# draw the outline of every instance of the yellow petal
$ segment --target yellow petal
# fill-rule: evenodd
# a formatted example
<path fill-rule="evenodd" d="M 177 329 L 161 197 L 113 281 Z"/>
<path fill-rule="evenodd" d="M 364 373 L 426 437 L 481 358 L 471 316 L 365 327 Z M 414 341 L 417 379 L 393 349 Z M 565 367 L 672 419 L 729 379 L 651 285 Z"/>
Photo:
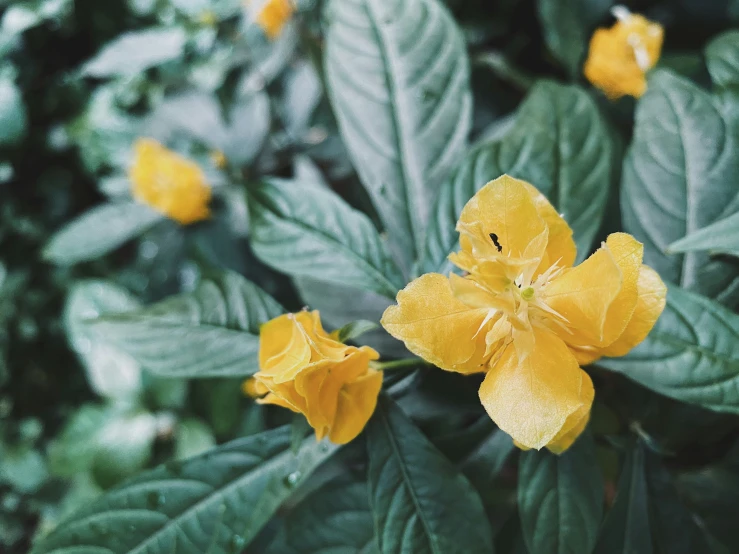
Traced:
<path fill-rule="evenodd" d="M 292 379 L 297 373 L 305 368 L 311 362 L 311 349 L 305 334 L 297 320 L 294 314 L 285 314 L 265 323 L 260 330 L 260 340 L 259 361 L 261 374 L 284 380 Z"/>
<path fill-rule="evenodd" d="M 355 438 L 363 429 L 370 418 L 376 407 L 378 396 L 382 386 L 383 378 L 383 373 L 371 369 L 367 374 L 359 379 L 344 386 L 339 395 L 335 418 L 329 432 L 329 439 L 336 444 L 346 444 Z"/>
<path fill-rule="evenodd" d="M 265 0 L 262 8 L 256 18 L 256 23 L 270 39 L 276 39 L 281 33 L 283 29 L 292 16 L 295 10 L 293 0 Z"/>
<path fill-rule="evenodd" d="M 301 326 L 312 350 L 311 357 L 311 362 L 327 359 L 337 361 L 342 360 L 345 356 L 347 351 L 350 347 L 340 342 L 334 338 L 323 329 L 318 310 L 313 311 L 302 311 L 294 315 L 295 319 Z"/>
<path fill-rule="evenodd" d="M 483 327 L 490 310 L 482 308 L 471 308 L 454 296 L 449 279 L 439 274 L 430 273 L 422 276 L 408 284 L 397 296 L 398 305 L 388 307 L 381 320 L 383 327 L 394 337 L 404 342 L 408 349 L 425 360 L 443 369 L 465 373 L 475 372 L 484 370 L 485 336 L 487 329 Z"/>
<path fill-rule="evenodd" d="M 483 406 L 496 424 L 516 441 L 528 448 L 540 449 L 549 443 L 559 432 L 572 414 L 582 406 L 581 393 L 584 373 L 563 341 L 548 330 L 536 327 L 533 331 L 535 343 L 533 350 L 521 364 L 514 344 L 507 347 L 500 359 L 488 373 L 480 388 L 479 393 Z"/>
<path fill-rule="evenodd" d="M 544 221 L 548 228 L 548 242 L 546 248 L 546 255 L 539 268 L 537 274 L 547 269 L 555 263 L 561 267 L 571 267 L 575 260 L 577 251 L 575 243 L 572 237 L 573 233 L 570 227 L 545 196 L 532 185 L 525 183 L 527 189 L 534 203 L 537 213 Z"/>
<path fill-rule="evenodd" d="M 270 391 L 257 379 L 252 377 L 247 379 L 242 382 L 242 391 L 244 395 L 253 398 L 259 398 L 263 396 Z"/>
<path fill-rule="evenodd" d="M 540 296 L 547 305 L 566 319 L 571 335 L 561 334 L 569 344 L 580 345 L 603 344 L 606 320 L 609 308 L 622 288 L 622 273 L 609 248 L 605 245 L 578 266 L 565 271 L 553 280 L 541 290 Z"/>
<path fill-rule="evenodd" d="M 274 380 L 268 377 L 260 377 L 258 373 L 256 376 L 260 381 L 271 392 L 266 396 L 256 401 L 261 404 L 272 404 L 288 408 L 295 412 L 302 413 L 306 413 L 306 404 L 304 398 L 298 394 L 292 381 L 284 383 L 275 383 Z"/>
<path fill-rule="evenodd" d="M 647 266 L 642 265 L 640 269 L 637 286 L 638 290 L 638 300 L 632 317 L 622 335 L 612 344 L 600 350 L 600 355 L 612 357 L 623 356 L 645 339 L 664 310 L 666 299 L 667 288 L 656 271 Z"/>
<path fill-rule="evenodd" d="M 570 447 L 585 429 L 589 420 L 595 393 L 591 377 L 585 372 L 582 372 L 582 385 L 580 396 L 581 406 L 568 417 L 563 427 L 551 441 L 546 445 L 549 450 L 556 454 L 561 454 Z"/>
<path fill-rule="evenodd" d="M 522 257 L 540 257 L 546 245 L 546 240 L 540 242 L 540 252 L 532 252 L 529 245 L 546 232 L 546 224 L 538 213 L 526 182 L 504 175 L 481 188 L 463 208 L 458 225 L 458 230 L 468 236 L 472 242 L 466 244 L 475 257 L 495 258 L 500 255 L 517 258 Z M 461 239 L 461 245 L 465 250 L 466 242 Z"/>

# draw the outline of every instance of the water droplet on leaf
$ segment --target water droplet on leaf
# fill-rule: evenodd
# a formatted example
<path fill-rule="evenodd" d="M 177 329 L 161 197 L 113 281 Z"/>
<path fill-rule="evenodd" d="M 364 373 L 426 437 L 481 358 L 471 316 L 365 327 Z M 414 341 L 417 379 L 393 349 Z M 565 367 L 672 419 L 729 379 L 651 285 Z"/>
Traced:
<path fill-rule="evenodd" d="M 294 487 L 297 484 L 301 477 L 301 472 L 299 471 L 295 471 L 286 476 L 285 479 L 285 484 L 290 487 Z"/>
<path fill-rule="evenodd" d="M 246 545 L 246 538 L 236 535 L 232 538 L 231 545 L 231 551 L 233 554 L 237 554 L 241 552 Z"/>

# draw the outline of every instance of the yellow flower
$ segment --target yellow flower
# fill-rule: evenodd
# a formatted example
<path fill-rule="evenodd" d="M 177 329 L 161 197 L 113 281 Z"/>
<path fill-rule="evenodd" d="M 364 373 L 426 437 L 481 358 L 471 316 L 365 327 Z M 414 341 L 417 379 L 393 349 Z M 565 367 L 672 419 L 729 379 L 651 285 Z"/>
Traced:
<path fill-rule="evenodd" d="M 132 192 L 135 199 L 183 224 L 188 224 L 208 218 L 210 214 L 208 205 L 211 198 L 211 190 L 201 169 L 193 162 L 169 150 L 153 139 L 143 138 L 137 140 L 134 146 L 135 158 L 129 174 L 132 184 Z"/>
<path fill-rule="evenodd" d="M 378 353 L 368 346 L 354 347 L 338 342 L 335 335 L 329 335 L 322 327 L 318 311 L 282 315 L 263 325 L 260 331 L 259 372 L 254 375 L 254 383 L 246 387 L 256 395 L 267 393 L 259 402 L 281 406 L 303 414 L 314 429 L 318 440 L 327 435 L 334 444 L 345 444 L 355 438 L 362 430 L 374 411 L 382 384 L 383 373 L 370 367 L 370 361 L 379 359 Z"/>
<path fill-rule="evenodd" d="M 591 83 L 602 90 L 612 100 L 628 95 L 639 98 L 647 89 L 646 74 L 657 62 L 660 56 L 664 32 L 662 26 L 636 14 L 631 14 L 625 7 L 617 6 L 612 10 L 618 21 L 609 29 L 598 29 L 591 38 L 589 54 L 584 67 L 584 74 Z"/>
<path fill-rule="evenodd" d="M 483 187 L 464 207 L 458 223 L 461 250 L 449 257 L 466 275 L 424 274 L 397 294 L 398 305 L 389 307 L 381 318 L 384 328 L 419 356 L 445 370 L 466 374 L 486 373 L 478 395 L 491 418 L 523 448 L 548 448 L 557 454 L 566 450 L 586 427 L 594 395 L 592 380 L 580 367 L 603 356 L 622 356 L 646 337 L 664 308 L 666 289 L 657 273 L 642 264 L 643 246 L 632 237 L 622 233 L 611 234 L 601 248 L 579 266 L 572 267 L 577 254 L 570 227 L 541 193 L 528 183 L 504 175 Z"/>
<path fill-rule="evenodd" d="M 294 0 L 265 0 L 256 18 L 256 22 L 270 39 L 275 39 L 280 35 L 284 27 L 292 16 L 295 10 Z"/>

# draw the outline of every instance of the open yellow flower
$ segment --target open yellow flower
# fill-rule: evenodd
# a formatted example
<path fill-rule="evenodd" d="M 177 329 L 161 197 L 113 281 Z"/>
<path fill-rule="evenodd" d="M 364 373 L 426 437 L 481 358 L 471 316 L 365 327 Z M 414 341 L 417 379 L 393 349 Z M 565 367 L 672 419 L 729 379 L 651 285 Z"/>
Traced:
<path fill-rule="evenodd" d="M 487 373 L 479 391 L 481 402 L 492 419 L 523 448 L 548 448 L 557 454 L 566 450 L 586 427 L 594 395 L 592 380 L 580 367 L 603 356 L 622 356 L 646 337 L 664 308 L 666 289 L 657 273 L 642 264 L 643 246 L 627 233 L 611 234 L 601 248 L 580 265 L 572 267 L 577 254 L 570 227 L 541 193 L 528 183 L 504 175 L 483 187 L 464 207 L 458 223 L 461 250 L 449 257 L 466 275 L 424 274 L 397 294 L 398 305 L 389 307 L 381 318 L 384 328 L 415 354 L 445 370 L 468 374 Z"/>
<path fill-rule="evenodd" d="M 662 26 L 648 20 L 640 15 L 630 13 L 625 7 L 617 6 L 612 10 L 618 21 L 609 29 L 598 29 L 591 38 L 589 54 L 584 67 L 584 74 L 591 83 L 602 90 L 609 98 L 614 100 L 626 95 L 639 98 L 647 89 L 646 73 L 657 63 L 660 56 L 664 34 Z"/>
<path fill-rule="evenodd" d="M 197 164 L 169 150 L 155 140 L 148 138 L 141 138 L 134 144 L 135 158 L 129 174 L 132 184 L 132 191 L 134 198 L 182 224 L 188 224 L 205 219 L 210 216 L 209 206 L 211 191 L 204 174 Z"/>
<path fill-rule="evenodd" d="M 244 389 L 251 396 L 267 395 L 258 402 L 281 406 L 305 415 L 309 423 L 314 428 L 318 441 L 327 436 L 334 444 L 346 444 L 362 431 L 375 409 L 384 374 L 370 367 L 369 362 L 379 358 L 378 353 L 368 346 L 356 347 L 340 343 L 334 335 L 329 335 L 322 327 L 318 311 L 298 313 L 282 315 L 263 325 L 260 332 L 259 372 L 254 375 L 254 381 L 245 382 Z"/>
<path fill-rule="evenodd" d="M 256 22 L 259 26 L 270 39 L 278 38 L 287 23 L 293 15 L 295 10 L 294 0 L 265 0 L 256 18 Z"/>

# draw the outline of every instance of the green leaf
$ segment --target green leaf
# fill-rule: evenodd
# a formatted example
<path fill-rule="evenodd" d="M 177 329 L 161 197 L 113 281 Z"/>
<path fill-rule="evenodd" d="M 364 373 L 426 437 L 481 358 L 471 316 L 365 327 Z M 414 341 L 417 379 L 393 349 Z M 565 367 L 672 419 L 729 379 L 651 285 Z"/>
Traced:
<path fill-rule="evenodd" d="M 439 271 L 445 273 L 452 268 L 446 257 L 458 247 L 457 221 L 465 204 L 486 183 L 504 174 L 528 181 L 542 192 L 564 216 L 573 229 L 581 260 L 587 255 L 602 222 L 613 169 L 614 149 L 607 124 L 591 97 L 579 87 L 562 85 L 549 81 L 539 81 L 519 109 L 513 127 L 502 137 L 480 145 L 470 152 L 440 194 L 430 224 L 422 267 L 423 272 Z"/>
<path fill-rule="evenodd" d="M 614 4 L 613 0 L 538 0 L 538 11 L 544 33 L 545 40 L 549 48 L 558 60 L 563 63 L 572 77 L 578 76 L 589 43 L 596 24 L 604 23 L 610 9 Z"/>
<path fill-rule="evenodd" d="M 599 360 L 598 365 L 623 374 L 640 384 L 679 401 L 693 403 L 715 411 L 739 414 L 739 316 L 709 299 L 683 290 L 675 286 L 669 286 L 665 310 L 646 340 L 624 357 Z"/>
<path fill-rule="evenodd" d="M 480 498 L 465 477 L 430 443 L 401 410 L 389 398 L 381 397 L 367 430 L 369 463 L 368 469 L 370 498 L 380 550 L 384 554 L 411 552 L 419 554 L 493 553 L 491 533 Z"/>
<path fill-rule="evenodd" d="M 26 107 L 19 89 L 13 81 L 7 78 L 2 78 L 0 81 L 0 146 L 14 145 L 21 141 L 26 135 L 28 128 L 28 120 Z"/>
<path fill-rule="evenodd" d="M 562 455 L 558 456 L 545 451 L 532 450 L 521 454 L 519 469 L 518 500 L 524 538 L 530 551 L 539 554 L 587 554 L 593 551 L 596 541 L 603 513 L 603 480 L 596 460 L 594 443 L 591 436 L 586 434 Z"/>
<path fill-rule="evenodd" d="M 200 420 L 192 418 L 193 419 L 186 419 L 178 423 L 175 432 L 175 459 L 186 459 L 203 453 L 214 447 L 217 444 L 213 433 L 207 425 Z"/>
<path fill-rule="evenodd" d="M 292 183 L 263 183 L 251 189 L 249 203 L 252 247 L 256 255 L 265 263 L 278 270 L 292 275 L 312 277 L 328 283 L 353 286 L 375 292 L 393 298 L 404 283 L 402 276 L 390 257 L 382 240 L 368 217 L 352 208 L 333 192 L 318 185 L 303 183 L 294 187 Z"/>
<path fill-rule="evenodd" d="M 333 453 L 334 448 L 325 443 L 317 443 L 313 437 L 306 440 L 298 457 L 289 452 L 290 428 L 283 427 L 230 443 L 184 462 L 173 462 L 144 473 L 107 493 L 101 499 L 78 511 L 35 547 L 32 554 L 102 553 L 151 554 L 202 554 L 206 552 L 240 552 L 266 523 L 297 486 L 307 479 L 316 467 Z"/>
<path fill-rule="evenodd" d="M 731 88 L 739 85 L 739 31 L 734 30 L 723 33 L 712 40 L 705 49 L 706 64 L 714 85 L 721 88 Z"/>
<path fill-rule="evenodd" d="M 464 151 L 471 123 L 472 103 L 469 80 L 469 65 L 463 37 L 446 8 L 438 0 L 334 0 L 329 4 L 325 67 L 329 95 L 337 117 L 342 136 L 363 183 L 367 188 L 392 242 L 408 265 L 421 254 L 429 214 L 438 190 Z"/>
<path fill-rule="evenodd" d="M 178 295 L 140 311 L 105 317 L 89 322 L 94 332 L 133 357 L 144 367 L 162 377 L 192 378 L 246 376 L 258 371 L 258 333 L 261 324 L 284 313 L 284 309 L 261 289 L 235 273 L 223 272 L 203 281 L 193 293 Z"/>
<path fill-rule="evenodd" d="M 666 255 L 665 251 L 673 242 L 737 211 L 739 200 L 735 179 L 739 171 L 739 119 L 726 116 L 712 97 L 692 83 L 664 70 L 659 70 L 650 75 L 648 92 L 638 101 L 633 142 L 624 161 L 621 201 L 625 230 L 645 244 L 644 263 L 652 267 L 665 279 L 707 296 L 734 302 L 739 296 L 739 266 L 723 260 L 711 259 L 708 254 L 691 252 L 681 255 Z"/>
<path fill-rule="evenodd" d="M 162 214 L 142 204 L 134 202 L 104 204 L 90 210 L 68 224 L 56 233 L 45 246 L 43 253 L 44 258 L 58 265 L 70 265 L 95 259 L 106 254 L 139 235 L 164 218 Z"/>
<path fill-rule="evenodd" d="M 379 327 L 377 323 L 365 320 L 360 320 L 349 323 L 338 330 L 338 340 L 341 342 L 345 342 L 353 340 L 359 337 L 365 333 L 376 329 Z"/>
<path fill-rule="evenodd" d="M 16 491 L 20 493 L 30 494 L 36 492 L 48 478 L 48 472 L 45 459 L 39 452 L 27 445 L 18 445 L 20 446 L 3 449 L 0 461 L 0 482 L 6 483 Z"/>
<path fill-rule="evenodd" d="M 277 534 L 277 538 L 270 546 L 264 554 L 380 554 L 376 547 L 373 521 L 368 499 L 366 482 L 345 477 L 332 480 L 308 496 L 292 511 L 286 517 L 282 527 Z"/>
<path fill-rule="evenodd" d="M 618 485 L 618 491 L 613 505 L 607 516 L 595 551 L 599 554 L 624 554 L 629 553 L 654 554 L 650 526 L 647 483 L 645 469 L 645 448 L 640 442 L 629 454 L 622 470 Z"/>
<path fill-rule="evenodd" d="M 176 27 L 169 28 L 153 28 L 125 33 L 109 43 L 92 59 L 86 63 L 82 69 L 83 74 L 98 78 L 122 75 L 126 76 L 140 73 L 150 68 L 182 57 L 186 41 L 186 36 L 183 29 Z"/>
<path fill-rule="evenodd" d="M 141 367 L 133 358 L 108 344 L 99 337 L 93 336 L 84 320 L 98 317 L 104 314 L 129 312 L 140 308 L 140 303 L 126 290 L 110 282 L 99 280 L 90 280 L 77 283 L 69 293 L 64 310 L 64 321 L 71 346 L 77 353 L 85 368 L 88 382 L 93 391 L 102 396 L 110 398 L 129 398 L 134 396 L 142 389 Z"/>
<path fill-rule="evenodd" d="M 685 237 L 671 244 L 668 249 L 668 253 L 676 253 L 701 250 L 706 250 L 715 253 L 724 253 L 736 256 L 739 256 L 739 212 L 717 222 L 692 233 Z"/>

